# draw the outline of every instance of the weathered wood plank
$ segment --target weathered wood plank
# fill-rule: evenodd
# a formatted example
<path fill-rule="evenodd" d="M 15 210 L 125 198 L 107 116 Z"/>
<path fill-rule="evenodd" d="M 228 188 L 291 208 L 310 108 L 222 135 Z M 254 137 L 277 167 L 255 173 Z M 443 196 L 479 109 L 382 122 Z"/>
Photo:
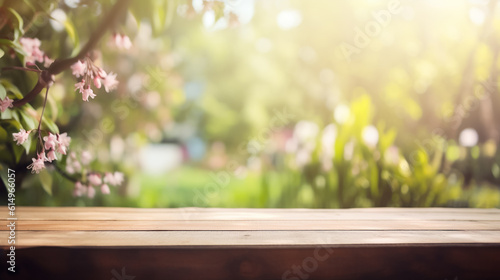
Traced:
<path fill-rule="evenodd" d="M 70 279 L 74 280 L 103 279 L 164 279 L 187 280 L 199 279 L 212 280 L 240 280 L 247 279 L 282 280 L 312 279 L 317 280 L 330 280 L 334 279 L 347 280 L 363 279 L 380 280 L 497 280 L 499 273 L 498 257 L 500 252 L 500 247 L 468 247 L 436 246 L 434 247 L 363 247 L 325 248 L 321 247 L 285 248 L 226 249 L 214 248 L 192 249 L 160 248 L 68 248 L 44 247 L 21 249 L 17 250 L 17 272 L 13 275 L 5 269 L 0 270 L 0 279 Z M 6 252 L 0 250 L 0 255 L 4 256 Z"/>
<path fill-rule="evenodd" d="M 188 247 L 205 246 L 228 247 L 277 246 L 324 245 L 332 246 L 345 245 L 356 245 L 360 246 L 377 245 L 407 245 L 412 244 L 416 245 L 435 244 L 470 244 L 483 245 L 500 244 L 500 231 L 494 231 L 301 231 L 297 230 L 291 231 L 217 231 L 212 231 L 18 231 L 16 237 L 16 247 L 47 246 L 61 246 L 65 247 L 84 246 L 98 247 L 103 246 L 159 246 Z M 0 233 L 0 246 L 8 246 L 7 241 L 8 232 L 4 231 Z"/>
<path fill-rule="evenodd" d="M 492 208 L 445 208 L 441 207 L 419 208 L 403 208 L 385 207 L 363 208 L 331 209 L 326 209 L 320 208 L 316 209 L 304 208 L 203 208 L 195 207 L 173 208 L 144 208 L 122 207 L 43 207 L 21 206 L 17 208 L 25 212 L 68 212 L 145 212 L 162 212 L 160 213 L 170 212 L 175 213 L 181 211 L 213 213 L 242 211 L 260 213 L 297 213 L 304 212 L 308 213 L 337 212 L 337 211 L 344 212 L 381 213 L 403 213 L 407 212 L 414 213 L 424 213 L 428 212 L 433 213 L 439 212 L 452 213 L 499 213 L 500 209 Z"/>
<path fill-rule="evenodd" d="M 82 221 L 68 220 L 64 221 L 50 220 L 24 220 L 22 219 L 17 221 L 16 229 L 19 231 L 91 231 L 95 230 L 136 231 L 156 231 L 160 230 L 167 231 L 225 230 L 231 231 L 238 230 L 270 231 L 273 230 L 342 230 L 346 231 L 353 230 L 372 230 L 415 231 L 444 230 L 457 231 L 463 231 L 467 230 L 480 231 L 484 230 L 493 231 L 500 231 L 500 221 L 452 221 L 444 220 L 440 221 L 432 220 L 401 220 L 396 222 L 389 220 L 380 220 L 376 221 L 366 220 L 361 221 L 343 220 L 311 220 L 293 221 L 267 220 L 257 221 L 230 220 L 224 221 L 216 220 L 212 221 L 208 220 L 196 221 L 174 221 L 170 220 L 160 221 L 136 221 L 114 220 L 102 221 L 90 220 Z M 0 231 L 5 231 L 10 230 L 6 227 L 0 227 Z"/>
<path fill-rule="evenodd" d="M 439 208 L 411 209 L 287 209 L 205 209 L 199 208 L 177 209 L 91 208 L 52 208 L 18 207 L 16 211 L 16 264 L 18 271 L 13 279 L 121 279 L 122 269 L 137 279 L 231 279 L 319 279 L 437 279 L 441 280 L 497 279 L 500 274 L 498 259 L 500 252 L 500 209 L 451 209 Z M 6 256 L 8 227 L 0 227 L 0 255 Z M 0 279 L 11 279 L 12 275 L 1 269 Z M 7 223 L 8 212 L 0 212 L 0 219 Z"/>
<path fill-rule="evenodd" d="M 390 211 L 377 208 L 373 211 L 358 209 L 324 209 L 320 210 L 304 209 L 287 209 L 264 211 L 260 209 L 206 209 L 206 211 L 197 209 L 151 209 L 117 208 L 72 208 L 68 207 L 43 209 L 18 207 L 16 211 L 16 217 L 25 220 L 120 220 L 141 220 L 160 221 L 164 220 L 199 221 L 212 221 L 217 220 L 221 221 L 240 220 L 244 221 L 255 220 L 286 220 L 290 221 L 301 220 L 405 220 L 460 220 L 483 221 L 500 221 L 500 209 L 478 209 L 469 212 L 468 209 L 455 209 L 447 211 L 446 209 L 433 208 L 422 211 L 410 209 L 404 209 L 399 212 L 397 208 Z M 0 215 L 0 219 L 6 220 L 9 216 L 7 211 L 2 211 Z"/>

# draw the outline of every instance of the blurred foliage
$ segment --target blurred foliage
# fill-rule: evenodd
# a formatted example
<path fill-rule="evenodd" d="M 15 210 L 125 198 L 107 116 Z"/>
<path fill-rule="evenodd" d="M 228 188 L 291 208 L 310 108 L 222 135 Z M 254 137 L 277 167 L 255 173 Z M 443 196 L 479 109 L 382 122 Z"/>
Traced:
<path fill-rule="evenodd" d="M 72 184 L 52 170 L 52 197 L 45 192 L 42 177 L 27 176 L 19 192 L 19 203 L 30 205 L 98 205 L 152 207 L 212 206 L 227 207 L 424 207 L 428 206 L 471 207 L 500 207 L 500 124 L 498 87 L 500 19 L 496 1 L 396 1 L 398 7 L 391 13 L 390 1 L 182 1 L 150 0 L 132 2 L 129 12 L 99 45 L 96 54 L 98 64 L 118 74 L 120 85 L 116 93 L 100 93 L 93 102 L 83 103 L 73 92 L 74 79 L 67 72 L 59 75 L 50 95 L 46 125 L 68 132 L 73 138 L 72 149 L 91 149 L 96 157 L 92 164 L 95 169 L 118 169 L 127 172 L 128 185 L 92 200 L 72 197 Z M 22 64 L 23 54 L 17 40 L 21 36 L 41 38 L 43 50 L 54 58 L 71 56 L 86 42 L 102 14 L 114 1 L 70 1 L 0 1 L 2 17 L 0 24 L 0 66 Z M 202 160 L 192 158 L 187 164 L 160 175 L 152 175 L 138 166 L 141 149 L 151 143 L 173 143 L 185 148 L 194 138 L 202 140 L 207 152 Z M 0 134 L 1 161 L 6 166 L 17 165 L 20 172 L 29 163 L 34 145 L 15 146 L 9 137 L 13 131 L 33 125 L 42 101 L 40 97 L 31 104 L 2 115 Z M 37 79 L 32 73 L 6 73 L 1 76 L 0 93 L 14 97 L 28 92 Z M 126 34 L 133 39 L 133 48 L 127 51 L 117 50 L 110 42 L 112 33 Z M 61 30 L 55 30 L 49 19 L 58 8 L 67 15 Z M 224 152 L 212 155 L 216 143 L 224 145 Z M 223 184 L 212 178 L 215 173 L 225 178 Z M 211 164 L 211 158 L 217 158 L 222 164 Z M 355 51 L 346 56 L 345 46 Z M 232 160 L 237 167 L 229 167 Z"/>

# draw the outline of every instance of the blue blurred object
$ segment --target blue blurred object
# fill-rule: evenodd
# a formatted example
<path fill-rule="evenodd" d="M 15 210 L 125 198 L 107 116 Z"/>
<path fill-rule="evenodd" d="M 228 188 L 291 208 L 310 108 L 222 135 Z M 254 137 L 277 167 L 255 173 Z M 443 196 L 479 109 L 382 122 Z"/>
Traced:
<path fill-rule="evenodd" d="M 186 145 L 190 161 L 191 160 L 197 161 L 202 160 L 206 152 L 206 145 L 204 141 L 201 138 L 197 137 L 191 137 L 186 143 Z"/>
<path fill-rule="evenodd" d="M 202 94 L 204 89 L 204 83 L 203 83 L 199 81 L 191 81 L 184 84 L 184 91 L 186 99 L 189 100 L 195 100 L 199 98 Z"/>

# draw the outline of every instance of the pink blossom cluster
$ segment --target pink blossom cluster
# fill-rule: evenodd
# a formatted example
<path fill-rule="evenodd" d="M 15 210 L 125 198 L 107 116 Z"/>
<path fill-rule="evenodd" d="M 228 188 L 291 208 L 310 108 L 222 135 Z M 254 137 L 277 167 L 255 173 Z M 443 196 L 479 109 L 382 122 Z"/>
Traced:
<path fill-rule="evenodd" d="M 32 173 L 39 173 L 45 166 L 44 162 L 51 162 L 58 159 L 56 153 L 66 155 L 71 139 L 66 133 L 58 134 L 53 134 L 49 132 L 47 136 L 43 137 L 43 148 L 41 153 L 38 153 L 36 158 L 32 158 L 33 163 L 28 166 Z M 27 130 L 22 129 L 17 133 L 13 133 L 13 138 L 17 145 L 22 145 L 28 139 L 30 134 L 33 130 L 25 131 Z"/>
<path fill-rule="evenodd" d="M 80 153 L 80 158 L 78 159 L 75 152 L 71 152 L 67 158 L 66 161 L 66 172 L 70 174 L 81 173 L 84 166 L 86 166 L 92 161 L 92 157 L 90 153 L 88 151 L 84 151 Z"/>
<path fill-rule="evenodd" d="M 0 101 L 0 111 L 3 112 L 8 108 L 12 108 L 13 106 L 13 100 L 9 99 L 10 98 L 6 96 L 3 100 L 1 98 Z"/>
<path fill-rule="evenodd" d="M 118 82 L 116 79 L 116 74 L 111 72 L 108 74 L 101 68 L 95 65 L 91 59 L 87 58 L 86 59 L 78 61 L 71 66 L 72 74 L 78 78 L 82 77 L 81 82 L 75 83 L 75 90 L 78 90 L 82 95 L 83 101 L 88 101 L 89 97 L 93 99 L 96 95 L 91 87 L 91 83 L 93 83 L 95 87 L 100 89 L 102 85 L 107 93 L 113 90 L 118 86 Z"/>
<path fill-rule="evenodd" d="M 32 65 L 36 62 L 44 63 L 44 67 L 48 67 L 52 64 L 53 60 L 48 57 L 42 50 L 40 50 L 41 43 L 39 39 L 35 38 L 22 38 L 19 40 L 23 48 L 23 49 L 26 53 L 25 60 L 28 65 Z"/>
<path fill-rule="evenodd" d="M 125 49 L 127 50 L 131 48 L 132 46 L 132 44 L 130 39 L 128 36 L 121 34 L 117 34 L 116 32 L 113 36 L 112 41 L 117 48 L 121 49 Z"/>
<path fill-rule="evenodd" d="M 69 147 L 71 139 L 67 134 L 68 133 L 59 134 L 55 134 L 49 133 L 49 135 L 43 138 L 44 142 L 44 148 L 46 152 L 47 150 L 47 158 L 50 163 L 54 160 L 58 160 L 57 159 L 55 152 L 60 153 L 58 154 L 66 155 L 68 147 Z"/>
<path fill-rule="evenodd" d="M 86 185 L 79 181 L 75 183 L 75 186 L 72 194 L 76 197 L 80 197 L 84 195 L 90 198 L 94 197 L 96 193 L 94 187 L 100 187 L 101 193 L 105 194 L 109 194 L 110 190 L 109 185 L 116 186 L 120 185 L 124 182 L 124 177 L 123 173 L 117 172 L 112 173 L 105 173 L 103 177 L 97 173 L 89 173 L 87 176 L 87 183 Z"/>
<path fill-rule="evenodd" d="M 20 132 L 16 133 L 13 133 L 13 135 L 14 141 L 18 142 L 15 144 L 19 145 L 23 144 L 29 137 L 31 130 L 29 131 L 23 130 L 25 129 L 20 129 Z"/>

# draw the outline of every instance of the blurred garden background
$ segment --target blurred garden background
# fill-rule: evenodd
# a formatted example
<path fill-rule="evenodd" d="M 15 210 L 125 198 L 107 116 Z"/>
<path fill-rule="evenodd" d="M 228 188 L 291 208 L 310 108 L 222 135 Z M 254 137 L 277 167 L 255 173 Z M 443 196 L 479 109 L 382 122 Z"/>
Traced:
<path fill-rule="evenodd" d="M 85 156 L 92 170 L 124 172 L 125 182 L 103 195 L 99 190 L 94 197 L 74 195 L 75 180 L 81 180 L 65 171 L 69 154 L 50 164 L 39 174 L 31 174 L 27 168 L 36 152 L 36 141 L 23 148 L 12 140 L 13 126 L 33 129 L 43 107 L 44 93 L 27 105 L 8 109 L 1 113 L 0 147 L 3 184 L 8 168 L 16 170 L 16 205 L 71 206 L 194 207 L 300 207 L 323 208 L 368 207 L 500 207 L 500 94 L 498 90 L 500 65 L 500 8 L 495 0 L 426 0 L 314 1 L 282 0 L 148 0 L 134 1 L 91 51 L 94 62 L 108 71 L 117 74 L 118 86 L 114 92 L 100 92 L 87 103 L 74 91 L 76 79 L 69 70 L 57 75 L 48 95 L 44 126 L 66 132 L 72 139 L 69 149 L 77 158 Z M 20 38 L 39 38 L 42 49 L 52 59 L 74 56 L 89 39 L 103 17 L 117 1 L 68 0 L 18 1 L 0 0 L 0 68 L 25 65 Z M 29 92 L 38 79 L 37 73 L 22 71 L 2 71 L 0 94 L 20 98 Z M 7 204 L 7 192 L 2 188 L 0 204 Z M 130 45 L 119 40 L 130 38 Z"/>

